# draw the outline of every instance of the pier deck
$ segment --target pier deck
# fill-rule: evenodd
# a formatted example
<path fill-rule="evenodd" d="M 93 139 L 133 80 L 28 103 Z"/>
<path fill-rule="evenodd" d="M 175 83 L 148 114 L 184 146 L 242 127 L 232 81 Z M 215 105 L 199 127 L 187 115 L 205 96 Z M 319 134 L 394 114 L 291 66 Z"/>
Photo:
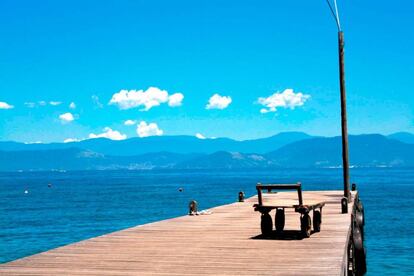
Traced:
<path fill-rule="evenodd" d="M 260 234 L 260 214 L 254 211 L 252 205 L 257 202 L 256 196 L 243 201 L 210 209 L 211 215 L 185 216 L 139 226 L 90 239 L 0 265 L 0 275 L 344 275 L 347 258 L 347 246 L 351 223 L 351 213 L 353 202 L 349 204 L 348 214 L 341 214 L 340 201 L 344 191 L 316 191 L 314 192 L 303 192 L 304 201 L 326 201 L 326 205 L 323 209 L 321 232 L 313 233 L 310 238 L 301 239 L 299 233 L 300 226 L 299 215 L 291 209 L 287 209 L 285 231 L 283 235 L 263 239 Z M 287 192 L 279 194 L 285 200 L 297 199 L 297 192 Z"/>

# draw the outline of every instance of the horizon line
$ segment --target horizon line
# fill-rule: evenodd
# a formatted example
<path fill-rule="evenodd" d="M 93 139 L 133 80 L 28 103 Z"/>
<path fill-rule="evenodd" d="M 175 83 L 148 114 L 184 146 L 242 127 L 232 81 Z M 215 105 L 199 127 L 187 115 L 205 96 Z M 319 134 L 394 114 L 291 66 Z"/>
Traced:
<path fill-rule="evenodd" d="M 96 140 L 108 140 L 116 142 L 121 141 L 136 139 L 142 139 L 159 137 L 188 137 L 195 138 L 201 140 L 209 140 L 226 139 L 235 141 L 239 142 L 260 140 L 263 139 L 267 139 L 283 134 L 290 134 L 294 133 L 307 135 L 311 138 L 330 138 L 339 137 L 342 135 L 318 135 L 310 134 L 306 132 L 302 131 L 283 131 L 270 136 L 260 137 L 261 138 L 242 139 L 242 140 L 229 137 L 208 137 L 200 138 L 195 135 L 184 134 L 174 135 L 167 135 L 140 137 L 136 136 L 123 139 L 119 140 L 111 139 L 106 137 L 88 138 L 71 141 L 70 142 L 58 141 L 45 142 L 41 141 L 28 142 L 13 140 L 0 140 L 0 143 L 10 142 L 14 143 L 29 144 L 72 144 L 81 142 L 85 141 Z M 406 131 L 400 131 L 396 132 L 392 132 L 387 134 L 381 133 L 357 133 L 359 134 L 352 133 L 347 134 L 350 136 L 377 135 L 380 135 L 386 137 L 397 134 L 403 134 L 414 135 L 413 133 Z"/>

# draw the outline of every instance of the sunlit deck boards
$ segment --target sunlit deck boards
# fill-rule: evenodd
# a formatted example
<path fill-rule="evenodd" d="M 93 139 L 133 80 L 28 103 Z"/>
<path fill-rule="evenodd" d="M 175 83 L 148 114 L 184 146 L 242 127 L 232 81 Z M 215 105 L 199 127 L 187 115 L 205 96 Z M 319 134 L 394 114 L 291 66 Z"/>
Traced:
<path fill-rule="evenodd" d="M 291 209 L 286 209 L 286 239 L 261 239 L 260 234 L 260 213 L 254 212 L 252 206 L 258 199 L 251 198 L 242 203 L 235 203 L 214 208 L 211 215 L 185 216 L 140 226 L 94 238 L 0 265 L 0 275 L 341 275 L 343 271 L 343 263 L 350 223 L 350 211 L 346 214 L 341 214 L 341 205 L 342 191 L 303 192 L 304 201 L 327 201 L 323 211 L 321 232 L 312 234 L 310 238 L 300 240 L 296 239 L 295 231 L 300 229 L 299 215 Z M 294 192 L 280 194 L 289 202 L 298 195 Z"/>

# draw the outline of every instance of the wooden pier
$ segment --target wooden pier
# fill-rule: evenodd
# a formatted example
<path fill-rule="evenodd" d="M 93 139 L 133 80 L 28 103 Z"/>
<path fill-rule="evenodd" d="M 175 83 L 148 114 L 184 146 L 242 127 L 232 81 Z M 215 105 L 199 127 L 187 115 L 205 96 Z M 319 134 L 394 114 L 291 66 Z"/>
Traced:
<path fill-rule="evenodd" d="M 348 275 L 348 246 L 352 230 L 351 216 L 354 206 L 356 192 L 352 192 L 352 199 L 348 206 L 348 213 L 342 215 L 341 202 L 343 191 L 315 191 L 313 192 L 303 192 L 303 201 L 322 201 L 326 202 L 323 212 L 321 231 L 311 234 L 310 238 L 303 238 L 300 234 L 300 220 L 298 214 L 291 209 L 286 210 L 286 221 L 284 234 L 275 234 L 267 238 L 261 237 L 260 224 L 260 214 L 253 209 L 253 204 L 258 202 L 256 196 L 241 202 L 225 205 L 210 209 L 211 214 L 192 216 L 185 216 L 139 226 L 108 234 L 69 245 L 0 265 L 0 275 Z M 288 201 L 297 200 L 297 193 L 291 192 L 277 193 L 282 199 Z"/>

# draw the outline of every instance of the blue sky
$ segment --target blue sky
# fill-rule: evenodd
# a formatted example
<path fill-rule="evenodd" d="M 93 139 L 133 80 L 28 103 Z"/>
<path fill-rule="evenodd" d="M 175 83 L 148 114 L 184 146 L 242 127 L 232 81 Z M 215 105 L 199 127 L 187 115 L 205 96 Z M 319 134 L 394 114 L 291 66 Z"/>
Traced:
<path fill-rule="evenodd" d="M 2 0 L 0 5 L 0 139 L 28 142 L 47 142 L 103 136 L 119 139 L 150 135 L 193 135 L 199 133 L 206 137 L 226 137 L 245 139 L 269 136 L 284 131 L 304 131 L 312 134 L 333 136 L 340 134 L 340 122 L 336 28 L 325 1 L 221 1 L 217 0 L 203 1 L 14 1 Z M 414 131 L 414 95 L 411 87 L 414 43 L 412 33 L 414 5 L 411 1 L 338 1 L 346 43 L 346 72 L 349 126 L 350 133 L 390 133 L 398 131 Z M 216 94 L 212 105 L 206 108 L 211 97 Z M 68 107 L 73 102 L 76 108 Z M 130 119 L 130 125 L 123 124 Z"/>

